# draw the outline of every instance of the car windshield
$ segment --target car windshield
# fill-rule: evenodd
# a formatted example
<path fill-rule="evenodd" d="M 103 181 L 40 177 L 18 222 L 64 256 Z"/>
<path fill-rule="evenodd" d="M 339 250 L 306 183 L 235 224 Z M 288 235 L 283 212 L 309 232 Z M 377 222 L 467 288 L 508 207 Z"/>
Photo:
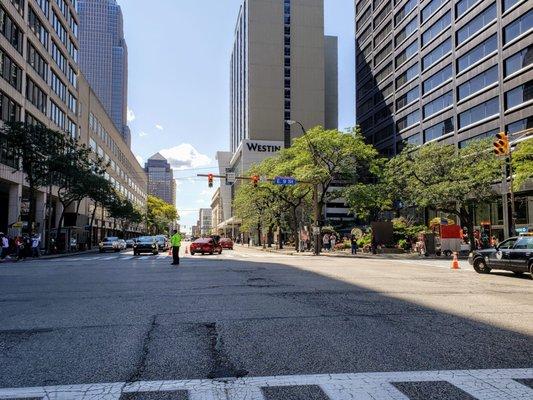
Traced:
<path fill-rule="evenodd" d="M 146 243 L 151 243 L 153 242 L 153 238 L 148 236 L 146 237 L 141 237 L 137 239 L 137 242 Z"/>
<path fill-rule="evenodd" d="M 116 237 L 107 237 L 103 239 L 103 242 L 109 242 L 116 241 L 119 239 Z"/>
<path fill-rule="evenodd" d="M 501 249 L 510 249 L 513 247 L 517 240 L 517 238 L 511 238 L 501 243 L 499 247 Z"/>

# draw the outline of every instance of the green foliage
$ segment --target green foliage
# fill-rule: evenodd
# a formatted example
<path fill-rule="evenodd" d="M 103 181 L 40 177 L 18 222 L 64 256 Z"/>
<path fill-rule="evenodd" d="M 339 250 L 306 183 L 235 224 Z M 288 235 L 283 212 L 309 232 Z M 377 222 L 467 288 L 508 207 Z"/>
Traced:
<path fill-rule="evenodd" d="M 513 183 L 514 189 L 518 191 L 527 180 L 533 178 L 533 137 L 518 144 L 512 155 L 513 161 L 514 177 L 514 181 Z"/>
<path fill-rule="evenodd" d="M 397 247 L 406 251 L 408 251 L 410 249 L 410 245 L 408 241 L 405 239 L 400 239 L 397 244 Z"/>
<path fill-rule="evenodd" d="M 366 233 L 357 241 L 358 247 L 362 249 L 363 248 L 366 246 L 371 244 L 372 240 L 372 234 L 373 233 L 369 232 L 367 233 Z"/>
<path fill-rule="evenodd" d="M 146 220 L 149 231 L 156 234 L 168 231 L 168 226 L 179 218 L 176 208 L 172 205 L 155 196 L 148 196 L 147 203 L 147 211 Z"/>

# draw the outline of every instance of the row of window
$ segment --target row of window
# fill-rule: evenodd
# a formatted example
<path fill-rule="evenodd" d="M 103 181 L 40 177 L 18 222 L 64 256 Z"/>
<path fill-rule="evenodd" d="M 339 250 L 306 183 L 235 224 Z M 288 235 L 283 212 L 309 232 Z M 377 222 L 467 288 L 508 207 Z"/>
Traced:
<path fill-rule="evenodd" d="M 23 48 L 23 35 L 22 31 L 18 26 L 12 19 L 8 14 L 3 7 L 0 7 L 0 32 L 18 52 L 22 54 Z"/>
<path fill-rule="evenodd" d="M 7 95 L 0 90 L 0 120 L 7 122 L 11 122 L 20 121 L 21 113 L 21 106 L 12 99 Z"/>
<path fill-rule="evenodd" d="M 1 77 L 17 90 L 20 92 L 22 89 L 22 69 L 4 52 L 2 48 L 0 48 L 0 77 Z"/>

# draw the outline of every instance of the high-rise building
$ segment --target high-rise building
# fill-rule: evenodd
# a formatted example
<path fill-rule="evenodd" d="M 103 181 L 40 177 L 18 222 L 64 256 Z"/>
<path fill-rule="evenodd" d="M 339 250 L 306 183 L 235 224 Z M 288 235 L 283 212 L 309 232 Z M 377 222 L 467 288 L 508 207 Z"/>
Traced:
<path fill-rule="evenodd" d="M 212 212 L 211 208 L 203 208 L 199 210 L 199 223 L 200 233 L 202 236 L 206 236 L 210 234 L 211 234 L 211 230 L 213 226 L 212 223 Z"/>
<path fill-rule="evenodd" d="M 457 1 L 433 0 L 356 0 L 356 77 L 357 121 L 366 137 L 384 154 L 393 155 L 399 152 L 405 143 L 417 145 L 434 141 L 454 143 L 463 148 L 471 140 L 493 135 L 501 130 L 511 133 L 533 126 L 533 43 L 532 39 L 533 13 L 531 0 L 461 0 Z"/>
<path fill-rule="evenodd" d="M 330 79 L 336 79 L 336 73 L 327 79 L 326 73 L 330 68 L 326 69 L 325 54 L 335 58 L 336 64 L 337 46 L 336 40 L 324 40 L 324 7 L 323 0 L 278 0 L 244 0 L 240 10 L 235 30 L 235 37 L 230 66 L 230 151 L 235 152 L 244 139 L 254 140 L 281 141 L 288 147 L 294 137 L 301 135 L 300 127 L 286 125 L 285 120 L 297 120 L 309 128 L 320 125 L 330 128 L 336 128 L 336 116 L 330 119 L 326 115 L 326 110 L 336 113 L 336 107 L 331 106 L 336 100 L 336 83 Z M 326 93 L 326 79 L 329 83 L 327 87 L 335 90 L 331 93 Z M 326 122 L 334 124 L 334 126 L 327 126 Z M 326 108 L 326 97 L 329 101 Z M 326 45 L 330 46 L 326 51 Z"/>
<path fill-rule="evenodd" d="M 117 128 L 122 134 L 126 142 L 130 146 L 131 138 L 130 131 L 127 125 L 128 64 L 128 52 L 123 29 L 123 18 L 121 9 L 115 0 L 77 0 L 78 5 L 80 22 L 79 28 L 80 46 L 80 67 L 91 86 L 98 96 Z"/>
<path fill-rule="evenodd" d="M 145 165 L 145 170 L 148 176 L 148 193 L 159 198 L 172 205 L 175 205 L 176 201 L 176 182 L 175 182 L 172 169 L 166 158 L 159 153 L 157 153 L 148 159 Z"/>
<path fill-rule="evenodd" d="M 105 175 L 119 193 L 141 208 L 146 206 L 146 175 L 128 146 L 122 140 L 121 134 L 111 121 L 110 117 L 78 68 L 79 47 L 78 32 L 79 21 L 75 0 L 40 0 L 36 1 L 2 0 L 0 6 L 0 127 L 5 122 L 24 122 L 43 125 L 76 138 L 111 164 Z M 0 231 L 15 235 L 20 234 L 21 226 L 27 230 L 29 189 L 24 175 L 14 169 L 16 162 L 6 144 L 0 137 Z M 56 228 L 63 210 L 57 196 L 57 189 L 53 190 L 50 200 L 46 189 L 39 188 L 36 195 L 36 213 L 35 230 L 45 236 L 46 205 L 50 204 L 50 227 Z M 64 226 L 82 227 L 87 225 L 94 210 L 94 203 L 84 199 L 79 208 L 73 207 L 65 210 Z M 104 236 L 116 234 L 116 225 L 103 209 L 99 208 L 95 214 L 93 240 L 97 241 Z M 87 230 L 80 233 L 73 229 L 79 244 L 83 245 L 87 239 Z M 142 226 L 129 226 L 136 234 L 142 231 Z"/>

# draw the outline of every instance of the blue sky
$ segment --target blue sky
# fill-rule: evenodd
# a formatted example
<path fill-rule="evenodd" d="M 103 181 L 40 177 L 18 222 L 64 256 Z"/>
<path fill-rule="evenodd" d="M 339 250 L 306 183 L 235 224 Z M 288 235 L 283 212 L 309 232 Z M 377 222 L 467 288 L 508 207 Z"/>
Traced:
<path fill-rule="evenodd" d="M 229 149 L 229 62 L 233 40 L 233 32 L 241 0 L 203 0 L 201 8 L 196 0 L 154 0 L 151 7 L 146 7 L 146 0 L 119 0 L 124 15 L 125 35 L 129 50 L 129 122 L 132 133 L 132 149 L 140 161 L 144 161 L 158 151 L 170 159 L 174 168 L 178 186 L 177 205 L 181 218 L 181 224 L 188 230 L 197 221 L 199 207 L 209 207 L 214 190 L 208 190 L 206 179 L 199 179 L 194 176 L 198 173 L 216 172 L 215 151 Z M 339 128 L 354 126 L 354 77 L 353 0 L 325 0 L 325 33 L 339 36 Z"/>

